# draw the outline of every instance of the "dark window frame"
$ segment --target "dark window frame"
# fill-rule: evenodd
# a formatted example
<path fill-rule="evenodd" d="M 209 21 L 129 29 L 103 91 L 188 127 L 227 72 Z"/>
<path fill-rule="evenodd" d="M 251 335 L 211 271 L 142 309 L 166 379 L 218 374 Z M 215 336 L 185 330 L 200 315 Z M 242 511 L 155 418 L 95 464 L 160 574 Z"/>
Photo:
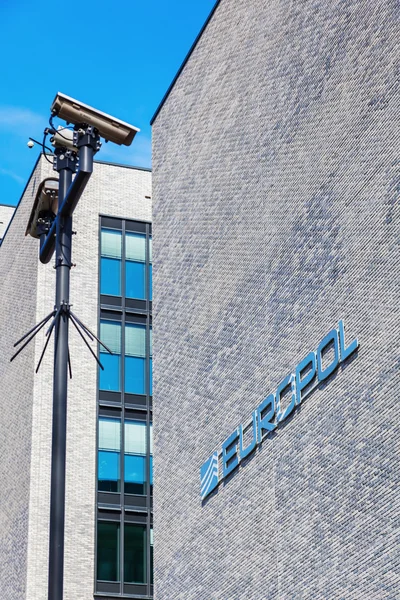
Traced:
<path fill-rule="evenodd" d="M 151 575 L 151 562 L 150 531 L 153 526 L 152 506 L 153 502 L 150 486 L 150 425 L 152 421 L 152 398 L 150 394 L 150 329 L 152 325 L 152 303 L 149 297 L 150 284 L 149 279 L 149 242 L 152 232 L 151 222 L 126 219 L 100 214 L 98 232 L 99 239 L 98 264 L 98 292 L 99 296 L 98 317 L 98 329 L 100 333 L 100 320 L 111 320 L 121 323 L 121 364 L 120 368 L 121 392 L 107 392 L 99 389 L 99 371 L 97 377 L 97 418 L 96 489 L 95 561 L 94 596 L 110 593 L 113 597 L 151 599 L 153 595 L 153 583 L 150 579 Z M 99 417 L 121 418 L 120 493 L 103 493 L 98 490 Z M 139 420 L 146 423 L 146 486 L 144 495 L 125 494 L 124 452 L 125 444 L 125 428 L 124 424 L 126 420 Z M 144 324 L 146 328 L 145 394 L 139 395 L 125 393 L 124 385 L 125 379 L 125 324 L 131 323 Z M 121 230 L 122 238 L 121 271 L 121 297 L 109 297 L 100 293 L 101 261 L 101 228 Z M 99 521 L 120 522 L 120 583 L 97 581 L 97 562 L 98 558 L 97 545 L 97 525 Z M 125 260 L 126 232 L 146 233 L 145 273 L 146 299 L 140 300 L 125 298 Z M 146 525 L 146 583 L 142 585 L 124 582 L 124 523 Z"/>

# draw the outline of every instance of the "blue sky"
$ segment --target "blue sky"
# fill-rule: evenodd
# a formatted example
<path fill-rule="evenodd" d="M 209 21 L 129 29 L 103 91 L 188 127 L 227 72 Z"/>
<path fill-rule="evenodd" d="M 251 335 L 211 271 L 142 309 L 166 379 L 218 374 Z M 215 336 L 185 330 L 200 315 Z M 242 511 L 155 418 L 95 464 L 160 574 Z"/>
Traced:
<path fill-rule="evenodd" d="M 213 7 L 215 0 L 84 0 L 78 2 L 51 2 L 47 0 L 0 0 L 0 29 L 2 53 L 0 74 L 0 204 L 17 204 L 38 154 L 38 145 L 31 150 L 26 146 L 29 136 L 41 140 L 48 119 L 50 106 L 58 90 L 141 128 L 130 148 L 105 143 L 96 158 L 144 167 L 151 167 L 151 128 L 149 122 L 190 47 Z"/>

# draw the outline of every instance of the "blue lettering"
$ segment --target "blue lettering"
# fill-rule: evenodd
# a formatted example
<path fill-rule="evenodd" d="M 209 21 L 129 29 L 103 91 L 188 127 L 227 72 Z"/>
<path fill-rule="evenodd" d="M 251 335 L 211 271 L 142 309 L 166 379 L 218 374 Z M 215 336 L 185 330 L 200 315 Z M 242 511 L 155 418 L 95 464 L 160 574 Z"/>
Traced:
<path fill-rule="evenodd" d="M 358 348 L 359 344 L 358 339 L 353 340 L 353 342 L 345 349 L 345 341 L 344 324 L 341 319 L 339 322 L 339 329 L 340 351 L 340 358 L 342 363 L 345 360 Z"/>
<path fill-rule="evenodd" d="M 241 425 L 239 426 L 240 448 L 240 458 L 241 460 L 247 457 L 255 448 L 257 444 L 257 420 L 256 411 L 253 411 L 252 418 L 252 425 L 253 435 L 251 443 L 246 447 L 248 448 L 243 448 L 243 426 Z"/>
<path fill-rule="evenodd" d="M 296 404 L 299 405 L 301 404 L 302 398 L 301 392 L 312 382 L 316 375 L 316 353 L 312 351 L 300 362 L 296 369 Z M 301 373 L 311 364 L 311 369 L 307 373 L 303 379 L 301 379 Z"/>
<path fill-rule="evenodd" d="M 318 379 L 319 381 L 323 381 L 332 374 L 339 364 L 340 357 L 339 352 L 339 348 L 338 333 L 336 329 L 333 329 L 326 335 L 320 343 L 317 350 Z M 333 341 L 334 353 L 334 357 L 332 363 L 324 369 L 322 367 L 322 356 L 324 351 Z"/>
<path fill-rule="evenodd" d="M 291 413 L 294 409 L 296 404 L 296 397 L 295 376 L 292 374 L 290 374 L 280 383 L 276 391 L 276 402 L 277 422 L 279 423 L 286 419 Z M 281 404 L 281 397 L 283 393 L 289 386 L 292 392 L 291 397 L 291 402 L 287 407 L 282 413 Z"/>
<path fill-rule="evenodd" d="M 263 439 L 263 431 L 267 431 L 267 434 L 275 429 L 277 425 L 275 422 L 271 422 L 275 415 L 275 394 L 270 394 L 258 407 L 255 412 L 257 413 L 257 435 L 258 443 L 261 443 Z M 268 408 L 267 414 L 263 415 Z"/>
<path fill-rule="evenodd" d="M 232 472 L 239 464 L 238 448 L 237 441 L 240 435 L 239 426 L 225 441 L 222 445 L 222 469 L 224 478 Z"/>

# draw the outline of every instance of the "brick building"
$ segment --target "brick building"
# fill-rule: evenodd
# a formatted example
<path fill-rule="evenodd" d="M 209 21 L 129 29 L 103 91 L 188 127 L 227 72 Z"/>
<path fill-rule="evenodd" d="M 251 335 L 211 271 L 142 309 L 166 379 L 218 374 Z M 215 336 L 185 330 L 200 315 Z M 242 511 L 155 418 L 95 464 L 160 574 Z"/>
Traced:
<path fill-rule="evenodd" d="M 155 468 L 155 596 L 157 600 L 351 600 L 393 600 L 400 597 L 398 422 L 397 398 L 400 387 L 400 330 L 398 322 L 400 245 L 399 164 L 399 6 L 391 0 L 302 1 L 220 0 L 153 119 L 153 206 L 155 277 Z M 346 342 L 343 338 L 341 319 L 346 327 Z"/>
<path fill-rule="evenodd" d="M 147 170 L 96 162 L 93 174 L 74 214 L 73 261 L 76 265 L 71 272 L 71 301 L 74 311 L 91 330 L 99 333 L 113 351 L 113 356 L 99 355 L 106 369 L 99 375 L 96 364 L 74 328 L 70 325 L 70 346 L 73 378 L 69 381 L 67 437 L 64 599 L 69 600 L 96 598 L 152 598 L 152 578 L 151 307 L 151 173 Z M 47 600 L 48 528 L 49 518 L 53 360 L 51 343 L 37 376 L 35 371 L 45 340 L 44 329 L 10 365 L 14 342 L 53 309 L 55 294 L 55 273 L 52 260 L 47 266 L 39 263 L 39 241 L 24 234 L 38 186 L 44 179 L 56 175 L 42 154 L 37 162 L 0 249 L 1 295 L 0 328 L 0 362 L 2 419 L 0 451 L 0 557 L 0 587 L 2 600 Z"/>

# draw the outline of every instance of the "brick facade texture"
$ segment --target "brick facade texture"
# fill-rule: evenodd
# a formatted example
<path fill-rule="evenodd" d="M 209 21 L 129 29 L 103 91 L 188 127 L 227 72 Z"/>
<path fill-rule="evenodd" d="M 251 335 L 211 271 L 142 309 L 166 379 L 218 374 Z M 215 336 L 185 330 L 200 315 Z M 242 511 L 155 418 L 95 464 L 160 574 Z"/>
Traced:
<path fill-rule="evenodd" d="M 35 170 L 0 250 L 1 294 L 2 307 L 0 312 L 1 350 L 0 359 L 2 394 L 1 462 L 0 512 L 2 523 L 0 538 L 0 560 L 0 587 L 2 600 L 47 600 L 48 528 L 49 514 L 51 450 L 52 376 L 53 355 L 50 346 L 38 375 L 33 375 L 44 344 L 44 333 L 37 336 L 36 344 L 31 344 L 10 366 L 8 361 L 12 353 L 12 343 L 53 309 L 55 290 L 55 273 L 52 260 L 47 266 L 40 264 L 38 258 L 38 242 L 32 238 L 23 236 L 38 185 L 45 177 L 55 176 L 51 166 L 42 157 Z M 94 597 L 95 553 L 97 370 L 94 360 L 74 329 L 70 327 L 70 345 L 73 379 L 69 381 L 68 404 L 64 600 L 86 600 Z M 144 196 L 151 196 L 151 174 L 147 171 L 96 162 L 93 174 L 74 214 L 73 261 L 76 265 L 71 272 L 71 301 L 74 311 L 91 330 L 98 331 L 98 294 L 99 214 L 151 221 L 151 201 Z"/>
<path fill-rule="evenodd" d="M 399 505 L 399 437 L 398 396 L 400 388 L 399 266 L 400 262 L 399 61 L 400 8 L 395 0 L 302 0 L 295 2 L 248 0 L 222 0 L 153 125 L 154 350 L 154 456 L 155 600 L 394 600 L 400 598 Z M 342 317 L 348 340 L 359 337 L 360 352 L 306 399 L 302 405 L 203 506 L 200 499 L 200 466 L 239 424 L 245 422 L 260 403 Z"/>

